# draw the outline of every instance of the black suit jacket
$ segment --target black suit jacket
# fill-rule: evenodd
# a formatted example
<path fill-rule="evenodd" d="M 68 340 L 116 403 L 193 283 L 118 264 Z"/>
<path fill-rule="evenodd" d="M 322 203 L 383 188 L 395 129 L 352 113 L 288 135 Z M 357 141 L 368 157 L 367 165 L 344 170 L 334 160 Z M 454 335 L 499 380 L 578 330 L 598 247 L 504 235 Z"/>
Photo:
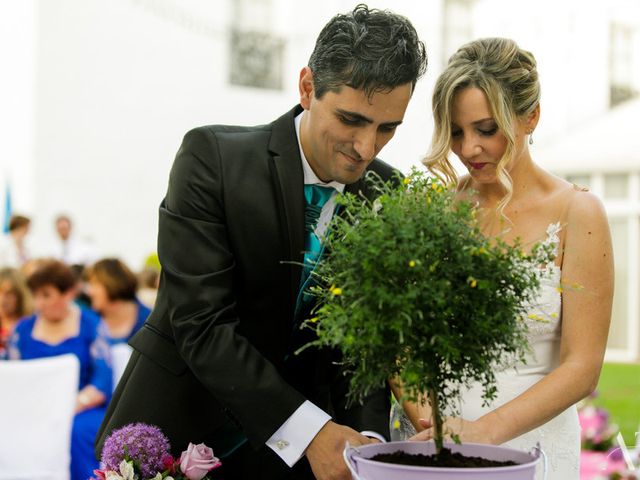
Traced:
<path fill-rule="evenodd" d="M 299 105 L 271 124 L 257 127 L 207 126 L 187 132 L 172 168 L 167 194 L 160 207 L 158 251 L 162 267 L 160 287 L 155 308 L 143 328 L 129 341 L 135 350 L 111 402 L 97 439 L 97 453 L 110 431 L 129 422 L 142 421 L 159 425 L 169 438 L 175 454 L 191 443 L 206 442 L 219 456 L 231 451 L 244 436 L 258 449 L 307 398 L 331 414 L 336 421 L 358 430 L 374 430 L 388 436 L 389 393 L 383 389 L 375 393 L 361 406 L 346 407 L 345 398 L 348 380 L 335 364 L 336 352 L 309 349 L 304 355 L 292 354 L 306 339 L 298 334 L 294 313 L 300 278 L 304 246 L 304 215 L 303 172 L 294 126 L 294 117 L 302 111 Z M 369 166 L 384 178 L 391 177 L 393 169 L 377 159 Z M 346 190 L 373 195 L 361 180 Z"/>

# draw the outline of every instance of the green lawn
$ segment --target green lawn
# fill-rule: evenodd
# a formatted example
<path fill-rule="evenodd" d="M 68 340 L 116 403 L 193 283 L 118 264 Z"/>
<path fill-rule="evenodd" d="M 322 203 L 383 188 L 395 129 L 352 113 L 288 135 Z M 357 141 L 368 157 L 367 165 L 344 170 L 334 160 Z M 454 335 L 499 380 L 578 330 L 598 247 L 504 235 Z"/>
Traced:
<path fill-rule="evenodd" d="M 640 364 L 624 364 L 606 363 L 602 370 L 597 390 L 599 395 L 595 403 L 607 409 L 610 414 L 610 421 L 617 424 L 620 428 L 626 444 L 630 446 L 635 443 L 635 433 L 640 431 Z"/>

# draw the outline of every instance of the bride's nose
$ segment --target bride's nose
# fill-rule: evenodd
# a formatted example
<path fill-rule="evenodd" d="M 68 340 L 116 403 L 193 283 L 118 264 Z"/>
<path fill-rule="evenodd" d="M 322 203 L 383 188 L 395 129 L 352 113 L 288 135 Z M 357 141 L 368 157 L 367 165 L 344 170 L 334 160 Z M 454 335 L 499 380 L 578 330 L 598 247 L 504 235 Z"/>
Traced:
<path fill-rule="evenodd" d="M 462 139 L 461 146 L 461 153 L 464 158 L 472 158 L 477 155 L 481 152 L 481 147 L 478 142 L 476 137 L 470 136 L 471 137 L 466 137 Z"/>

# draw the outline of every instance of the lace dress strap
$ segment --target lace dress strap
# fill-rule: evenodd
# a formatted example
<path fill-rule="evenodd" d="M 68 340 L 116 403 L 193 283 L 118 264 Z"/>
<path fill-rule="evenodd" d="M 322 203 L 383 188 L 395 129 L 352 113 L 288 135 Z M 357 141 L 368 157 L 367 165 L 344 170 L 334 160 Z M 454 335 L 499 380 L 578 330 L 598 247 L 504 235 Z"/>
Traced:
<path fill-rule="evenodd" d="M 546 236 L 542 243 L 544 245 L 552 245 L 554 248 L 554 252 L 557 257 L 559 248 L 560 240 L 560 234 L 562 227 L 560 221 L 554 223 L 550 223 L 547 227 L 546 232 Z"/>

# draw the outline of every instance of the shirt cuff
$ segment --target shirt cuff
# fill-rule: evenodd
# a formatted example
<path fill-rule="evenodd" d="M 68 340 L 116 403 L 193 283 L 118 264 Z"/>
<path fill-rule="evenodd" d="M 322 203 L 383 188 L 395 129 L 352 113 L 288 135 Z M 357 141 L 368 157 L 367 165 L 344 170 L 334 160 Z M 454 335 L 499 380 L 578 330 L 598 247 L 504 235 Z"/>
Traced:
<path fill-rule="evenodd" d="M 308 400 L 303 403 L 267 441 L 266 445 L 270 448 L 291 468 L 303 455 L 307 447 L 316 435 L 331 418 L 328 414 Z"/>
<path fill-rule="evenodd" d="M 381 441 L 383 443 L 387 443 L 387 440 L 380 434 L 376 432 L 372 431 L 361 431 L 363 432 L 359 432 L 364 436 L 377 439 Z"/>

